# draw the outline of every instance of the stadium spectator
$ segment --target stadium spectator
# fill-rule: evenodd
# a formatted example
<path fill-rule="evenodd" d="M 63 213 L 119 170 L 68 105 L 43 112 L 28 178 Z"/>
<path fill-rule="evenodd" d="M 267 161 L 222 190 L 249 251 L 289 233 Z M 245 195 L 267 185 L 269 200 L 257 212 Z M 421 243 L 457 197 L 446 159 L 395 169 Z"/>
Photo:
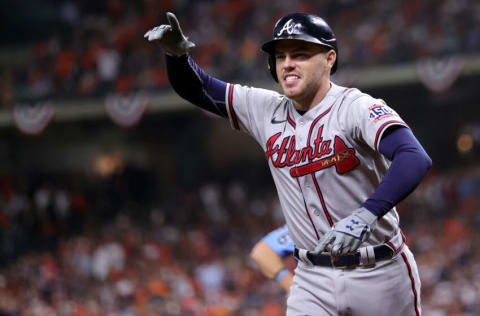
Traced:
<path fill-rule="evenodd" d="M 126 93 L 138 89 L 161 90 L 168 85 L 162 60 L 152 57 L 156 50 L 136 36 L 157 25 L 162 11 L 173 10 L 188 18 L 180 22 L 198 46 L 194 53 L 195 60 L 210 73 L 228 80 L 261 80 L 269 78 L 266 70 L 263 77 L 251 78 L 252 70 L 265 65 L 266 59 L 255 47 L 270 36 L 271 22 L 286 13 L 299 11 L 314 12 L 326 17 L 339 38 L 347 39 L 339 42 L 340 59 L 347 70 L 350 65 L 364 66 L 404 62 L 429 57 L 471 53 L 480 51 L 480 19 L 475 9 L 475 1 L 440 0 L 402 1 L 387 5 L 380 1 L 277 1 L 273 2 L 237 1 L 184 1 L 180 3 L 146 0 L 136 4 L 118 0 L 110 1 L 103 7 L 92 0 L 80 1 L 69 0 L 62 2 L 59 23 L 56 31 L 30 45 L 31 57 L 25 66 L 3 71 L 0 80 L 2 104 L 6 106 L 25 100 L 37 100 L 47 97 L 55 99 L 99 97 L 114 92 Z M 240 23 L 247 19 L 252 23 Z M 13 91 L 14 87 L 25 87 Z"/>

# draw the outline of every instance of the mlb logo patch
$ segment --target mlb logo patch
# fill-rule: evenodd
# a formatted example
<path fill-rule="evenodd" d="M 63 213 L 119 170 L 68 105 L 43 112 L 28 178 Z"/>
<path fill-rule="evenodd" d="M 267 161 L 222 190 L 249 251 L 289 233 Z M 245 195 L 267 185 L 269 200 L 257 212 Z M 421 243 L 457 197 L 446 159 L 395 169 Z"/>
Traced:
<path fill-rule="evenodd" d="M 376 122 L 385 118 L 398 115 L 394 112 L 394 111 L 386 107 L 385 105 L 381 104 L 375 104 L 370 107 L 369 108 L 369 117 L 375 122 Z"/>

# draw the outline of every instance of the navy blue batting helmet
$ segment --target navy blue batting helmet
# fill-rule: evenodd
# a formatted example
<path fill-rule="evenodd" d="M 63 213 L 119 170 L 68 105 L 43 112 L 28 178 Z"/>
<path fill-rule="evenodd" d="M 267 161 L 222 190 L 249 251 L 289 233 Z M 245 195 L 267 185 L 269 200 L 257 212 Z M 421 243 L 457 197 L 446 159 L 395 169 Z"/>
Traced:
<path fill-rule="evenodd" d="M 262 45 L 262 50 L 269 54 L 269 69 L 274 79 L 278 82 L 275 66 L 275 46 L 277 41 L 285 39 L 291 39 L 304 41 L 314 43 L 328 47 L 334 50 L 337 54 L 337 58 L 331 70 L 331 75 L 337 70 L 338 52 L 337 41 L 333 32 L 329 25 L 320 17 L 314 14 L 298 13 L 293 13 L 285 16 L 278 20 L 273 31 L 273 39 L 267 42 Z"/>

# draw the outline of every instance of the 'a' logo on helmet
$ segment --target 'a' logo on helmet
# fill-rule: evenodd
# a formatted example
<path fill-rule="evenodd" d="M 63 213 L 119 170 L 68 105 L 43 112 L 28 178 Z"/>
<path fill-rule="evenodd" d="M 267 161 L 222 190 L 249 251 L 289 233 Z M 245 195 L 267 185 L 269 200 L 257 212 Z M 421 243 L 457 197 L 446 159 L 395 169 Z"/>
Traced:
<path fill-rule="evenodd" d="M 282 28 L 276 35 L 276 36 L 280 36 L 285 32 L 290 35 L 294 33 L 296 28 L 301 25 L 299 24 L 301 23 L 292 23 L 294 19 L 290 19 L 284 24 Z"/>

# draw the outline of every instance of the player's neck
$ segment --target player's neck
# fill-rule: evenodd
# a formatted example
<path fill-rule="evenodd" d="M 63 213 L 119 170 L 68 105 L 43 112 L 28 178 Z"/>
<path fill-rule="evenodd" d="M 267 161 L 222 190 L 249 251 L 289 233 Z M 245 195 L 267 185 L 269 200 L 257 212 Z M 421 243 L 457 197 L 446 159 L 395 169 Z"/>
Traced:
<path fill-rule="evenodd" d="M 304 99 L 303 101 L 302 99 L 292 100 L 293 104 L 297 111 L 301 112 L 299 113 L 304 113 L 320 104 L 320 103 L 324 98 L 330 89 L 332 84 L 328 80 L 328 84 L 322 85 L 317 91 L 314 95 Z"/>

